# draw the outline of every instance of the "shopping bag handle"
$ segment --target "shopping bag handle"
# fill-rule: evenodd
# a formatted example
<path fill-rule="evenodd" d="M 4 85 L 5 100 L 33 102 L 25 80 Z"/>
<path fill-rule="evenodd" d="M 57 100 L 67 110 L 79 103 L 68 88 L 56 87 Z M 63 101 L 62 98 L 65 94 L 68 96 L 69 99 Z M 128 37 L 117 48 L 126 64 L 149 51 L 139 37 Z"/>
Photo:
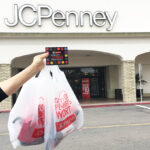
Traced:
<path fill-rule="evenodd" d="M 46 66 L 40 71 L 42 72 L 37 73 L 35 77 L 36 78 L 42 78 L 49 77 L 53 78 L 53 76 L 55 76 L 58 72 L 58 74 L 62 72 L 59 68 L 58 65 L 52 65 L 50 66 Z"/>
<path fill-rule="evenodd" d="M 35 76 L 35 78 L 39 78 L 38 77 L 40 73 L 39 71 Z"/>

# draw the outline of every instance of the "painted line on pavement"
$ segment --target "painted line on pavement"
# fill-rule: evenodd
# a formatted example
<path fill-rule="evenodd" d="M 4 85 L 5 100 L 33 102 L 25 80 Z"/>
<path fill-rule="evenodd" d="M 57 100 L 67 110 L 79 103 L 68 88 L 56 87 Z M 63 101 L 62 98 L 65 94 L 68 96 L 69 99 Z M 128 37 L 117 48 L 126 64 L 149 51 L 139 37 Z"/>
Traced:
<path fill-rule="evenodd" d="M 5 133 L 0 133 L 0 136 L 3 136 L 8 135 L 8 132 L 3 132 Z"/>
<path fill-rule="evenodd" d="M 137 126 L 150 126 L 150 123 L 139 123 L 135 124 L 127 124 L 117 125 L 103 126 L 95 126 L 87 127 L 83 127 L 83 129 L 92 129 L 105 128 L 109 128 L 120 127 L 124 127 Z"/>
<path fill-rule="evenodd" d="M 120 127 L 124 127 L 137 126 L 150 126 L 150 123 L 138 123 L 134 124 L 126 124 L 118 125 L 114 125 L 100 126 L 94 126 L 84 127 L 81 129 L 94 129 L 105 128 L 109 128 Z M 8 132 L 3 132 L 5 133 L 0 133 L 0 136 L 3 136 L 8 135 Z"/>
<path fill-rule="evenodd" d="M 136 106 L 147 109 L 150 109 L 150 107 L 140 105 L 136 105 Z"/>

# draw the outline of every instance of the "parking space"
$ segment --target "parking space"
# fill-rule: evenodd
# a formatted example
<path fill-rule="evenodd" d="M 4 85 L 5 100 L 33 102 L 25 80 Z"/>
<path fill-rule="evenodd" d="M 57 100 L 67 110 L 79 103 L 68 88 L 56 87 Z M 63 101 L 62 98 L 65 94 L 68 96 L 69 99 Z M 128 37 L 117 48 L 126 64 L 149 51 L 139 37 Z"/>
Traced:
<path fill-rule="evenodd" d="M 55 150 L 77 150 L 75 149 L 82 150 L 128 150 L 148 150 L 150 147 L 150 141 L 149 143 L 150 135 L 150 105 L 134 105 L 130 106 L 118 106 L 108 107 L 88 108 L 84 108 L 84 114 L 85 118 L 83 130 L 75 132 L 66 137 L 58 146 Z M 0 143 L 1 147 L 0 149 L 5 150 L 11 150 L 13 149 L 10 143 L 7 128 L 8 113 L 0 113 Z M 27 147 L 19 147 L 18 150 L 28 150 L 26 149 L 35 150 L 40 150 L 44 149 L 44 144 L 40 145 Z"/>

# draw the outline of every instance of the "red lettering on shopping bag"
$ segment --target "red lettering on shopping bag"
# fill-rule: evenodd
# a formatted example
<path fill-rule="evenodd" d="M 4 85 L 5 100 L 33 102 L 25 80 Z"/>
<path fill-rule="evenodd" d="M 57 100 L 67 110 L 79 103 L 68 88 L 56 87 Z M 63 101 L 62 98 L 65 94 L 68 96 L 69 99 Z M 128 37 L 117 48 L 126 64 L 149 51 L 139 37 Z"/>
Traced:
<path fill-rule="evenodd" d="M 68 95 L 66 91 L 61 91 L 59 94 L 59 96 L 55 98 L 55 107 L 56 115 L 58 119 L 61 119 L 65 117 L 71 113 L 71 106 L 72 102 L 69 100 Z"/>
<path fill-rule="evenodd" d="M 64 118 L 66 115 L 71 113 L 70 106 L 68 106 L 68 107 L 64 109 L 61 111 L 57 111 L 56 113 L 58 120 L 60 118 Z"/>
<path fill-rule="evenodd" d="M 44 124 L 45 116 L 44 118 L 45 113 L 44 115 L 45 109 L 43 104 L 39 104 L 38 109 L 38 124 L 40 125 L 44 125 Z"/>
<path fill-rule="evenodd" d="M 45 121 L 44 115 L 45 109 L 43 104 L 39 104 L 38 107 L 38 124 L 36 126 L 38 127 L 34 129 L 32 136 L 34 138 L 38 138 L 44 136 L 44 119 Z"/>
<path fill-rule="evenodd" d="M 68 117 L 64 120 L 59 122 L 56 122 L 56 131 L 58 132 L 66 128 L 73 123 L 76 119 L 76 118 L 75 114 L 72 114 L 72 115 Z"/>

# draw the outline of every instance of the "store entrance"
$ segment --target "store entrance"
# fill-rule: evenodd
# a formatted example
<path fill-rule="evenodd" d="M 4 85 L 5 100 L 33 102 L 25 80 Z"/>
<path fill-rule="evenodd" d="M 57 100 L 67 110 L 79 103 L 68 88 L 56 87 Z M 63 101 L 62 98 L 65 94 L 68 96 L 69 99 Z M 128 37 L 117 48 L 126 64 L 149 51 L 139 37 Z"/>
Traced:
<path fill-rule="evenodd" d="M 100 67 L 98 68 L 92 67 L 88 68 L 64 68 L 62 69 L 65 73 L 68 80 L 74 92 L 79 100 L 87 99 L 100 98 L 106 98 L 106 85 L 105 81 L 106 73 L 106 67 Z"/>

